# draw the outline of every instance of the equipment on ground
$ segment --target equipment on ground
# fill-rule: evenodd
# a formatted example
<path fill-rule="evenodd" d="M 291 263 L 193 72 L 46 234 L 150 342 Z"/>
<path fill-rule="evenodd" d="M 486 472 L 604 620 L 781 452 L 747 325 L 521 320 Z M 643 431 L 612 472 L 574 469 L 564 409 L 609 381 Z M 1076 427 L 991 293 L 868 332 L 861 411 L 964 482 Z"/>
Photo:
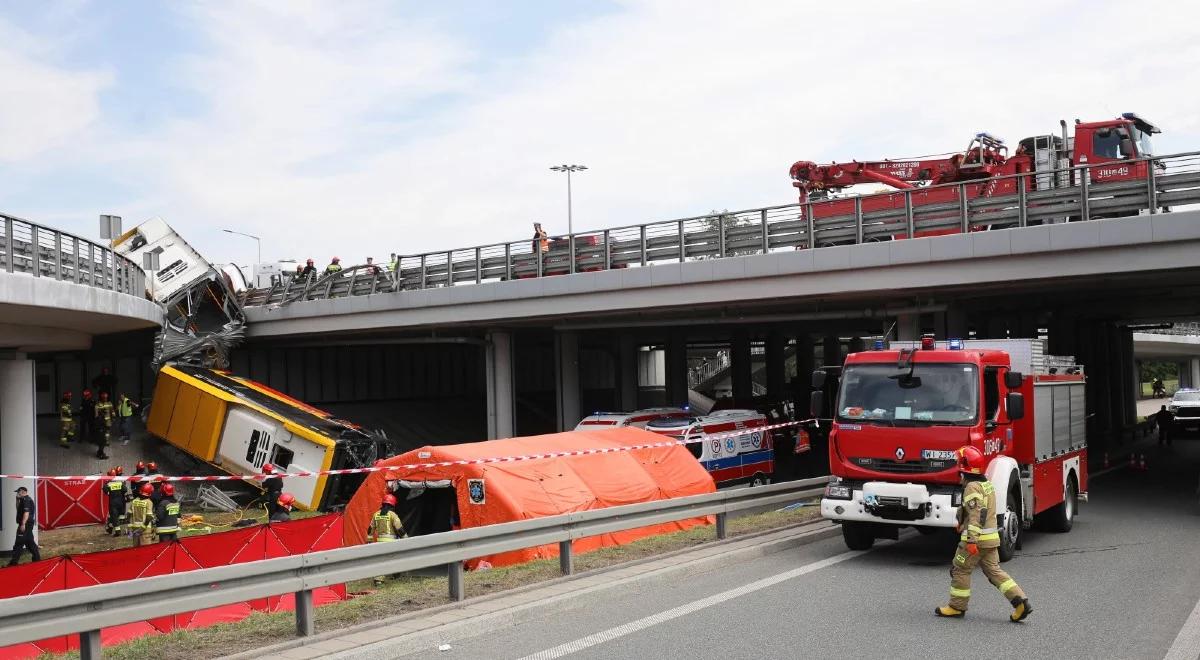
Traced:
<path fill-rule="evenodd" d="M 870 548 L 876 538 L 895 538 L 901 527 L 912 526 L 923 532 L 955 526 L 964 491 L 960 483 L 960 460 L 966 459 L 968 471 L 978 464 L 996 491 L 1001 560 L 1008 560 L 1019 546 L 1022 532 L 1038 520 L 1054 531 L 1069 532 L 1080 500 L 1087 501 L 1087 464 L 1085 375 L 1072 357 L 1047 356 L 1043 339 L 957 340 L 939 343 L 929 336 L 918 342 L 897 342 L 847 356 L 831 411 L 827 408 L 823 389 L 837 372 L 814 371 L 811 407 L 814 417 L 832 417 L 829 439 L 830 472 L 834 476 L 821 503 L 823 517 L 840 522 L 847 545 L 853 549 Z M 965 438 L 970 446 L 961 457 L 958 451 Z"/>
<path fill-rule="evenodd" d="M 226 512 L 232 512 L 236 511 L 240 508 L 235 501 L 227 494 L 215 485 L 209 484 L 205 484 L 200 487 L 197 493 L 197 499 L 203 509 L 215 509 Z"/>
<path fill-rule="evenodd" d="M 814 220 L 859 213 L 935 205 L 946 205 L 954 209 L 972 199 L 1015 195 L 1024 181 L 1024 193 L 1083 185 L 1081 171 L 1061 171 L 1078 166 L 1091 166 L 1086 183 L 1097 184 L 1146 179 L 1152 161 L 1142 160 L 1154 155 L 1150 136 L 1162 130 L 1133 113 L 1125 113 L 1117 119 L 1074 123 L 1074 136 L 1069 136 L 1067 121 L 1060 121 L 1060 133 L 1022 138 L 1015 153 L 1010 155 L 1004 141 L 985 132 L 976 134 L 963 152 L 910 159 L 840 162 L 821 164 L 801 160 L 791 166 L 790 173 L 801 203 L 831 199 L 849 187 L 861 184 L 878 184 L 908 192 L 834 201 L 811 206 Z M 916 231 L 917 236 L 951 233 L 956 230 Z M 960 199 L 960 186 L 935 187 L 944 184 L 960 184 L 966 199 Z M 1029 177 L 997 178 L 1025 174 Z"/>

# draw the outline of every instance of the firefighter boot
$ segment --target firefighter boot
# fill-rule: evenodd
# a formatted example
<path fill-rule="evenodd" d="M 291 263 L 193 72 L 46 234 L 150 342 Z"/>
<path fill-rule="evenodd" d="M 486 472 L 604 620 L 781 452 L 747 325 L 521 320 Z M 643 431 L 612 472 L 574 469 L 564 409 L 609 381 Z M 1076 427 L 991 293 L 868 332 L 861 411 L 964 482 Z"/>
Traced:
<path fill-rule="evenodd" d="M 965 615 L 965 611 L 948 606 L 942 606 L 935 609 L 935 615 L 940 617 L 955 618 L 960 618 Z"/>
<path fill-rule="evenodd" d="M 1031 613 L 1032 609 L 1027 598 L 1014 598 L 1011 602 L 1014 608 L 1013 612 L 1010 616 L 1010 620 L 1015 623 L 1023 620 Z"/>

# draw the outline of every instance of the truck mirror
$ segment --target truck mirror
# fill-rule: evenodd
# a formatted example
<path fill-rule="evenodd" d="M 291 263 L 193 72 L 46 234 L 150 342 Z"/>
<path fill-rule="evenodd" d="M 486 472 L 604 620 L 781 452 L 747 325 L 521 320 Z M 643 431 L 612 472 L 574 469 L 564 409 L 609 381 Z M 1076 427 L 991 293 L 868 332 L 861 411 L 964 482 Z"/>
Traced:
<path fill-rule="evenodd" d="M 1009 392 L 1006 397 L 1006 408 L 1009 420 L 1014 421 L 1022 419 L 1025 415 L 1025 407 L 1023 394 L 1018 392 Z"/>
<path fill-rule="evenodd" d="M 1018 389 L 1022 386 L 1024 377 L 1022 373 L 1009 370 L 1005 374 L 1005 385 L 1008 389 L 1013 390 Z"/>
<path fill-rule="evenodd" d="M 826 377 L 826 373 L 822 370 L 816 370 L 812 372 L 811 381 L 811 387 L 814 389 L 820 390 L 824 388 Z"/>
<path fill-rule="evenodd" d="M 810 393 L 810 416 L 816 418 L 820 418 L 824 417 L 825 408 L 824 393 L 822 390 L 818 389 Z"/>
<path fill-rule="evenodd" d="M 1135 154 L 1134 144 L 1132 139 L 1128 137 L 1123 137 L 1120 141 L 1120 151 L 1122 158 L 1132 158 Z"/>

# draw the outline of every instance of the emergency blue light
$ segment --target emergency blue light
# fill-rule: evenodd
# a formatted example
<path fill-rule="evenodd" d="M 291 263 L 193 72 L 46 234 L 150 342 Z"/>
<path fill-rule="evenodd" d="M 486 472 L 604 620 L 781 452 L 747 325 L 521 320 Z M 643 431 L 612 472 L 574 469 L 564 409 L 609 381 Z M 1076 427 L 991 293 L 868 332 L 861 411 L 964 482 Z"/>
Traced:
<path fill-rule="evenodd" d="M 874 350 L 884 350 L 884 342 L 881 338 L 874 341 L 873 346 Z"/>
<path fill-rule="evenodd" d="M 964 346 L 963 340 L 958 338 L 948 339 L 948 346 L 950 350 L 962 350 Z"/>

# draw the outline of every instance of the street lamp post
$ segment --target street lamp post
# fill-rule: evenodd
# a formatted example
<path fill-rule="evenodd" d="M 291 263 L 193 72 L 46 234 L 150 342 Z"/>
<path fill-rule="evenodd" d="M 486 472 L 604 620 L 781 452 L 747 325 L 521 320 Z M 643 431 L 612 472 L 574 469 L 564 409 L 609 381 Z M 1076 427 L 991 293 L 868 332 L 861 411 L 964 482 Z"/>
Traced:
<path fill-rule="evenodd" d="M 575 241 L 573 233 L 573 223 L 571 177 L 572 173 L 587 170 L 588 166 L 573 164 L 565 164 L 549 167 L 550 170 L 558 172 L 565 172 L 567 176 L 568 210 L 568 236 L 570 265 L 569 272 L 574 273 L 576 268 L 575 257 Z"/>
<path fill-rule="evenodd" d="M 257 276 L 257 268 L 262 264 L 261 249 L 261 239 L 257 236 L 241 232 L 228 229 L 223 229 L 224 232 L 250 238 L 255 240 L 257 245 L 257 260 L 253 268 L 254 286 L 258 287 Z"/>

